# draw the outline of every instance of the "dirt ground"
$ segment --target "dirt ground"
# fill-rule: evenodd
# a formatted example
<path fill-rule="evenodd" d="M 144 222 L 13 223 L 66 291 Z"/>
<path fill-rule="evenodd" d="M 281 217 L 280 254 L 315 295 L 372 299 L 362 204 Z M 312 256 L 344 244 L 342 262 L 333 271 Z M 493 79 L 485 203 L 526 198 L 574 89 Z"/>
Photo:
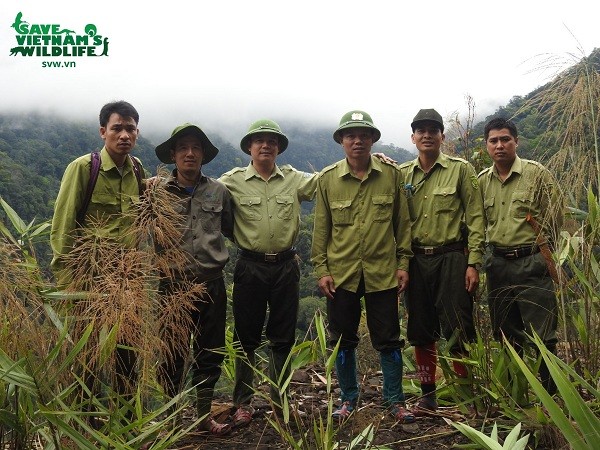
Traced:
<path fill-rule="evenodd" d="M 482 420 L 475 417 L 468 418 L 455 407 L 441 407 L 436 417 L 422 417 L 412 424 L 396 424 L 392 416 L 381 407 L 381 374 L 374 373 L 369 377 L 364 377 L 362 382 L 361 401 L 359 407 L 349 419 L 342 424 L 335 424 L 336 438 L 342 450 L 372 423 L 375 437 L 371 443 L 380 446 L 375 448 L 404 449 L 449 449 L 455 444 L 465 444 L 470 442 L 450 425 L 445 422 L 444 417 L 456 421 L 482 424 Z M 269 403 L 256 396 L 253 403 L 256 410 L 251 424 L 246 427 L 234 429 L 230 435 L 220 438 L 212 437 L 204 433 L 189 433 L 176 449 L 270 450 L 291 448 L 268 420 L 278 420 L 273 416 Z M 298 439 L 305 433 L 309 442 L 314 437 L 313 424 L 318 423 L 321 417 L 325 422 L 328 412 L 326 385 L 317 368 L 309 368 L 295 372 L 291 386 L 292 400 L 298 413 L 284 428 Z M 220 422 L 229 422 L 234 411 L 230 399 L 219 395 L 213 403 L 213 416 Z M 184 424 L 194 420 L 193 414 L 184 416 Z M 301 448 L 318 448 L 314 442 Z M 259 388 L 266 392 L 266 385 Z"/>

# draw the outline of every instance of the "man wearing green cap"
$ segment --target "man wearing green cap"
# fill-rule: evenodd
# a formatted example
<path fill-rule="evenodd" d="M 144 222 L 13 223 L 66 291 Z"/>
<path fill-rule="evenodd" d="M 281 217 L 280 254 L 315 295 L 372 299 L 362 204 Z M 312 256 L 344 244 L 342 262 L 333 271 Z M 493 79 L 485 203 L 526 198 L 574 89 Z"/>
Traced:
<path fill-rule="evenodd" d="M 252 157 L 248 166 L 234 169 L 224 174 L 220 179 L 227 187 L 232 195 L 234 207 L 234 239 L 238 247 L 238 258 L 234 272 L 233 303 L 235 334 L 245 354 L 245 358 L 237 358 L 233 398 L 234 404 L 237 409 L 233 419 L 235 426 L 248 425 L 252 419 L 253 378 L 256 350 L 260 345 L 268 305 L 269 313 L 266 331 L 270 351 L 269 366 L 270 379 L 275 382 L 281 378 L 286 366 L 285 362 L 294 343 L 299 299 L 299 283 L 300 271 L 294 247 L 299 231 L 300 215 L 300 202 L 313 200 L 316 184 L 316 175 L 298 171 L 288 165 L 279 167 L 276 163 L 277 156 L 285 151 L 289 141 L 276 122 L 266 119 L 253 122 L 239 144 L 242 150 Z M 271 386 L 271 397 L 276 411 L 282 406 L 278 388 Z"/>
<path fill-rule="evenodd" d="M 455 344 L 450 350 L 451 354 L 458 357 L 464 352 L 463 343 L 476 338 L 472 312 L 474 295 L 479 282 L 479 272 L 483 254 L 484 230 L 483 206 L 474 168 L 465 160 L 443 154 L 440 149 L 445 137 L 442 116 L 435 109 L 421 109 L 411 122 L 412 140 L 418 150 L 418 157 L 414 160 L 401 165 L 403 187 L 407 196 L 412 226 L 412 249 L 414 254 L 409 270 L 411 282 L 407 291 L 406 304 L 408 314 L 407 335 L 409 341 L 415 348 L 415 356 L 423 395 L 412 412 L 416 415 L 429 414 L 437 409 L 435 376 L 437 363 L 436 341 L 441 337 L 449 340 L 457 333 Z M 467 377 L 466 367 L 458 361 L 454 361 L 454 369 L 459 377 Z"/>
<path fill-rule="evenodd" d="M 180 284 L 191 282 L 204 285 L 205 293 L 197 297 L 194 302 L 195 309 L 190 311 L 193 337 L 192 383 L 196 386 L 196 404 L 198 417 L 205 417 L 200 426 L 201 430 L 209 432 L 214 435 L 225 435 L 231 431 L 231 424 L 220 424 L 210 417 L 211 403 L 215 385 L 221 374 L 220 366 L 224 357 L 223 353 L 215 350 L 224 348 L 227 298 L 223 276 L 223 269 L 229 258 L 223 235 L 233 237 L 233 219 L 229 192 L 223 184 L 202 174 L 201 167 L 211 161 L 219 151 L 198 126 L 187 123 L 176 128 L 168 140 L 156 147 L 155 152 L 160 161 L 167 164 L 174 163 L 176 167 L 166 180 L 161 180 L 167 191 L 179 198 L 176 208 L 185 218 L 181 243 L 182 249 L 187 256 L 184 266 L 175 266 L 172 277 L 161 280 L 159 290 L 164 298 L 169 298 L 169 294 L 176 293 Z M 186 378 L 184 370 L 188 355 L 173 348 L 169 353 L 173 357 L 159 366 L 158 375 L 169 396 L 174 396 L 184 388 Z"/>
<path fill-rule="evenodd" d="M 333 416 L 341 420 L 347 418 L 357 405 L 359 393 L 356 368 L 356 348 L 359 341 L 358 330 L 361 314 L 361 299 L 364 295 L 367 323 L 373 347 L 379 352 L 383 377 L 383 396 L 385 404 L 399 423 L 414 422 L 414 416 L 405 407 L 405 400 L 402 388 L 402 348 L 398 312 L 398 294 L 408 287 L 408 266 L 412 253 L 410 247 L 410 225 L 406 199 L 402 191 L 400 172 L 394 164 L 373 157 L 369 151 L 381 135 L 367 112 L 355 110 L 345 113 L 332 137 L 344 148 L 346 158 L 322 170 L 318 180 L 313 239 L 311 255 L 322 293 L 327 297 L 327 309 L 331 346 L 340 342 L 336 362 L 336 371 L 341 391 L 342 404 L 334 411 Z"/>

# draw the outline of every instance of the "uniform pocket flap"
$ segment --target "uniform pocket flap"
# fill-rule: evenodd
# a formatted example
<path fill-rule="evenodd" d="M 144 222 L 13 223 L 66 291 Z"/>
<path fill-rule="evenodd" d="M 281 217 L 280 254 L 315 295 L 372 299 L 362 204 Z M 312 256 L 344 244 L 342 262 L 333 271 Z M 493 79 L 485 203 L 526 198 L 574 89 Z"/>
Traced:
<path fill-rule="evenodd" d="M 258 196 L 241 196 L 239 199 L 240 204 L 245 206 L 249 206 L 258 205 L 261 203 L 261 198 Z"/>

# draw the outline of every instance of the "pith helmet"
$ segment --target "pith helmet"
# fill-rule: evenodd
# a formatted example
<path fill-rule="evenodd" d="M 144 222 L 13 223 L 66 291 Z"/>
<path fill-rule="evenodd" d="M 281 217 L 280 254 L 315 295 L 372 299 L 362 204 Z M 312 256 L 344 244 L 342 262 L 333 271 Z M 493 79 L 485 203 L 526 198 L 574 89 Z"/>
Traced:
<path fill-rule="evenodd" d="M 252 123 L 249 127 L 247 132 L 240 142 L 240 147 L 245 153 L 250 154 L 249 147 L 251 136 L 258 133 L 272 133 L 277 135 L 279 142 L 279 153 L 283 153 L 286 149 L 288 145 L 288 139 L 285 134 L 283 134 L 279 125 L 275 121 L 267 119 L 262 119 Z"/>
<path fill-rule="evenodd" d="M 421 109 L 414 118 L 412 124 L 411 122 L 411 127 L 414 133 L 414 131 L 417 123 L 424 121 L 431 121 L 436 123 L 439 125 L 442 132 L 444 131 L 444 125 L 442 117 L 435 109 Z"/>
<path fill-rule="evenodd" d="M 373 132 L 373 142 L 376 142 L 380 139 L 381 135 L 380 131 L 374 126 L 371 116 L 366 112 L 358 110 L 352 110 L 354 111 L 347 112 L 341 119 L 338 127 L 333 134 L 333 138 L 337 143 L 341 143 L 341 131 L 350 128 L 370 128 Z"/>
<path fill-rule="evenodd" d="M 190 123 L 186 123 L 175 128 L 168 140 L 156 147 L 155 152 L 159 160 L 164 163 L 168 164 L 173 162 L 171 156 L 171 150 L 175 148 L 177 138 L 187 135 L 195 135 L 199 137 L 202 143 L 203 155 L 202 165 L 209 163 L 217 155 L 218 150 L 210 141 L 204 132 L 197 126 Z"/>

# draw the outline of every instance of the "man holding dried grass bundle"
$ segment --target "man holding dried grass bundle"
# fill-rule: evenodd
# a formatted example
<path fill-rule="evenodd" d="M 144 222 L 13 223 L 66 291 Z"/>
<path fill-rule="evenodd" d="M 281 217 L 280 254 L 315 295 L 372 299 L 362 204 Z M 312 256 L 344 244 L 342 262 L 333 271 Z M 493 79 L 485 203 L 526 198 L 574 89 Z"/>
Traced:
<path fill-rule="evenodd" d="M 204 417 L 199 428 L 216 436 L 228 434 L 231 430 L 230 424 L 217 423 L 210 415 L 214 387 L 220 376 L 224 354 L 216 351 L 225 347 L 226 308 L 227 298 L 223 276 L 223 269 L 229 257 L 224 238 L 233 236 L 233 218 L 229 192 L 223 184 L 202 174 L 201 167 L 211 161 L 219 151 L 198 126 L 187 123 L 174 129 L 170 138 L 155 149 L 157 157 L 164 163 L 174 163 L 176 167 L 167 179 L 161 181 L 167 191 L 178 198 L 175 208 L 183 217 L 183 234 L 181 238 L 181 249 L 188 257 L 170 278 L 163 278 L 158 291 L 167 299 L 171 293 L 177 294 L 179 286 L 190 282 L 196 285 L 203 284 L 205 292 L 199 292 L 193 302 L 194 308 L 186 319 L 192 328 L 193 340 L 192 381 L 196 388 L 196 406 L 199 419 Z M 186 379 L 184 370 L 187 357 L 186 349 L 177 349 L 178 342 L 167 342 L 171 349 L 170 358 L 159 367 L 158 375 L 168 394 L 174 396 L 182 390 Z"/>
<path fill-rule="evenodd" d="M 89 249 L 81 243 L 86 240 L 104 248 L 117 248 L 116 252 L 134 246 L 131 231 L 136 215 L 136 210 L 143 187 L 142 181 L 143 169 L 138 159 L 130 155 L 135 146 L 139 132 L 138 128 L 139 114 L 132 105 L 124 101 L 117 101 L 104 104 L 99 114 L 99 133 L 105 144 L 100 151 L 78 157 L 68 165 L 64 173 L 55 203 L 50 236 L 50 242 L 53 253 L 51 265 L 59 287 L 74 290 L 104 290 L 109 283 L 98 284 L 96 270 L 105 270 L 105 267 L 93 268 L 89 267 L 99 261 L 92 261 L 94 256 L 86 253 Z M 135 382 L 136 353 L 125 346 L 118 346 L 115 351 L 116 392 L 129 397 Z M 86 383 L 94 394 L 97 390 L 96 375 L 86 371 L 83 376 Z M 98 308 L 98 301 L 77 304 L 83 308 Z M 116 273 L 117 268 L 113 267 L 119 261 L 101 261 Z M 100 422 L 93 418 L 89 421 L 95 426 L 100 426 Z M 90 359 L 86 357 L 85 366 L 93 365 Z"/>

